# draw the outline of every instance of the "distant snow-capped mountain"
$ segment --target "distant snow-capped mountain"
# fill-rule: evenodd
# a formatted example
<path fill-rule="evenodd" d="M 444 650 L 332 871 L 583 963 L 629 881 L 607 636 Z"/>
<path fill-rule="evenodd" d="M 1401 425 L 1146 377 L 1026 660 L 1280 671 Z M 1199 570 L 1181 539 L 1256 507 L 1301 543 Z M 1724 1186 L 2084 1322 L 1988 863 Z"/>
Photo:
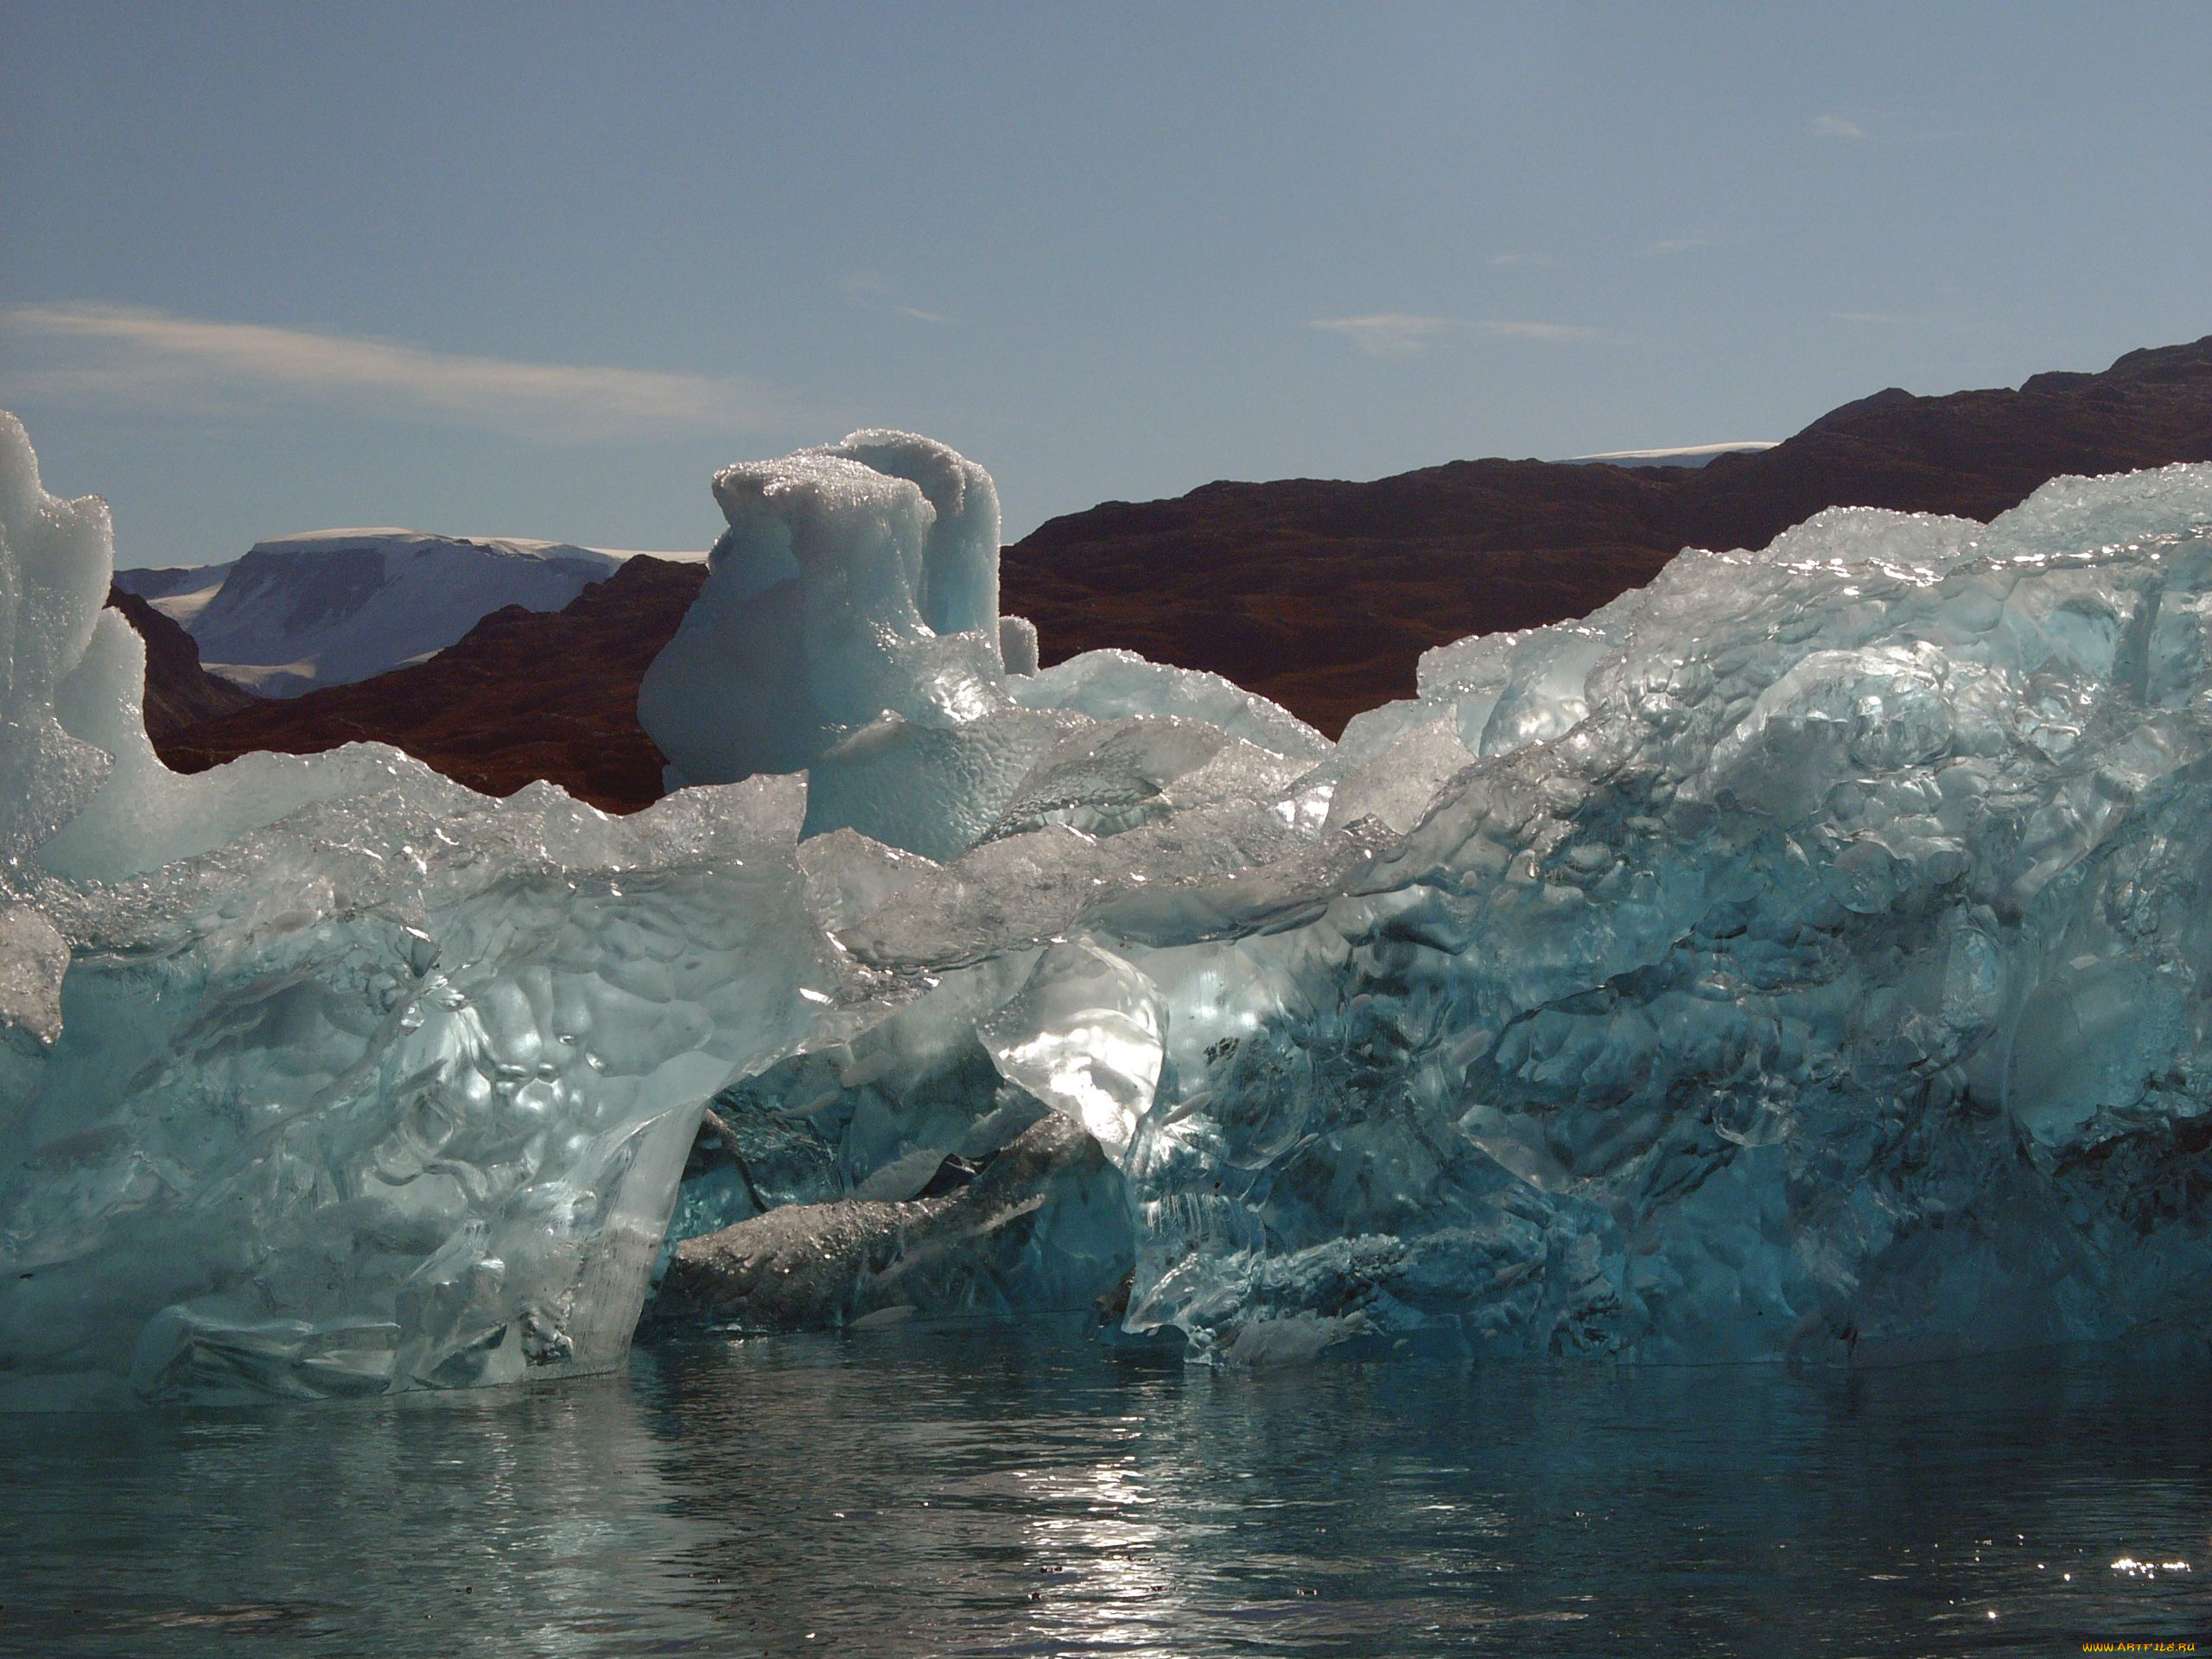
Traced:
<path fill-rule="evenodd" d="M 629 552 L 519 538 L 444 537 L 393 527 L 324 531 L 262 541 L 231 565 L 117 573 L 118 585 L 146 599 L 191 632 L 208 670 L 269 696 L 292 696 L 318 686 L 353 683 L 428 657 L 457 640 L 489 613 L 514 604 L 536 612 L 558 611 L 620 565 Z"/>
<path fill-rule="evenodd" d="M 1700 468 L 1722 454 L 1756 454 L 1779 447 L 1776 441 L 1738 441 L 1669 448 L 1623 450 L 1568 457 L 1571 463 L 1600 462 L 1630 467 L 1675 467 Z"/>
<path fill-rule="evenodd" d="M 237 561 L 206 566 L 117 570 L 113 578 L 116 587 L 147 601 L 152 607 L 187 629 L 218 589 Z"/>

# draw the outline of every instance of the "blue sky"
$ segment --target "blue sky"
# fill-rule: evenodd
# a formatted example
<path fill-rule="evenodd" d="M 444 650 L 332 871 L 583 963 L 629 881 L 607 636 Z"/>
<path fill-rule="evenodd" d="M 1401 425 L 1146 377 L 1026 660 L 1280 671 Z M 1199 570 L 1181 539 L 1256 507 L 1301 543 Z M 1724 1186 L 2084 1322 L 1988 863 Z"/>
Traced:
<path fill-rule="evenodd" d="M 1786 435 L 1834 404 L 1892 383 L 1925 392 L 1999 384 L 2212 332 L 2212 7 L 1276 7 L 34 4 L 0 0 L 0 404 L 24 416 L 53 489 L 109 497 L 125 565 L 228 558 L 259 536 L 379 522 L 651 548 L 701 547 L 720 527 L 706 484 L 714 466 L 887 423 L 939 435 L 993 469 L 1014 534 L 1103 499 L 1171 495 L 1216 477 L 1375 476 L 1461 456 L 1539 455 Z"/>

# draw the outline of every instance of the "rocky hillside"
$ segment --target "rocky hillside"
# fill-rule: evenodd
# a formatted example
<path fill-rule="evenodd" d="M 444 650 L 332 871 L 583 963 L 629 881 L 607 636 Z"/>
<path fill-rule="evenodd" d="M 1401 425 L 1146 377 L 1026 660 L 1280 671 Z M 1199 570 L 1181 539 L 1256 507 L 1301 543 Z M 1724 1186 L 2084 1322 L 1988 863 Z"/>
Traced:
<path fill-rule="evenodd" d="M 147 729 L 158 751 L 174 737 L 188 730 L 262 704 L 263 698 L 203 669 L 196 643 L 184 629 L 140 596 L 111 583 L 107 605 L 121 613 L 145 642 L 147 656 L 144 715 Z"/>
<path fill-rule="evenodd" d="M 636 721 L 635 702 L 639 679 L 698 594 L 705 567 L 638 555 L 557 613 L 538 613 L 512 605 L 485 616 L 460 641 L 422 664 L 280 701 L 254 700 L 243 710 L 156 738 L 157 751 L 177 771 L 196 772 L 257 749 L 307 754 L 365 739 L 393 743 L 457 780 L 485 792 L 505 796 L 535 779 L 548 779 L 608 811 L 636 810 L 660 797 L 663 760 Z"/>
<path fill-rule="evenodd" d="M 2019 388 L 1920 397 L 1893 388 L 1836 410 L 1769 451 L 1720 455 L 1700 469 L 1487 460 L 1455 462 L 1364 484 L 1305 480 L 1208 485 L 1175 500 L 1110 504 L 1051 521 L 1006 551 L 1001 575 L 1004 608 L 1036 621 L 1046 663 L 1104 643 L 1224 675 L 1281 702 L 1332 734 L 1357 710 L 1410 693 L 1421 651 L 1475 632 L 1530 626 L 1584 613 L 1650 576 L 1681 547 L 1756 546 L 1825 506 L 1855 504 L 1991 518 L 2056 474 L 2106 473 L 2212 457 L 2212 336 L 2190 345 L 2128 353 L 2104 372 L 2038 374 Z"/>

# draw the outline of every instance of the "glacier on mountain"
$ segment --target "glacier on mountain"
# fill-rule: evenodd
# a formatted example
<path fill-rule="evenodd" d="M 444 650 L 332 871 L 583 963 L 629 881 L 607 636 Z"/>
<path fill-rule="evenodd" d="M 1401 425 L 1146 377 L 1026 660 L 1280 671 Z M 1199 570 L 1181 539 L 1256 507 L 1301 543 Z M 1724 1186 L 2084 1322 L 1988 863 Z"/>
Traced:
<path fill-rule="evenodd" d="M 1336 743 L 1225 681 L 1103 652 L 1039 671 L 995 607 L 996 500 L 982 469 L 921 438 L 874 432 L 716 478 L 727 520 L 705 591 L 640 702 L 684 787 L 636 817 L 612 820 L 542 785 L 492 802 L 375 745 L 170 778 L 137 728 L 136 638 L 98 613 L 111 556 L 104 508 L 44 496 L 21 427 L 0 423 L 0 1405 L 310 1395 L 514 1381 L 614 1364 L 639 1318 L 768 1330 L 1085 1305 L 1223 1363 L 1295 1359 L 1333 1344 L 1652 1359 L 1880 1363 L 2158 1328 L 2198 1343 L 2212 1304 L 2212 466 L 2051 483 L 1991 525 L 1852 508 L 1822 513 L 1760 551 L 1694 551 L 1586 620 L 1429 652 L 1414 697 L 1358 716 Z"/>
<path fill-rule="evenodd" d="M 533 611 L 559 610 L 620 565 L 629 554 L 524 538 L 444 536 L 387 528 L 325 531 L 259 541 L 242 557 L 224 566 L 117 572 L 116 585 L 145 598 L 192 634 L 209 670 L 267 696 L 294 696 L 319 687 L 355 682 L 418 660 L 456 642 L 486 614 L 512 604 Z"/>

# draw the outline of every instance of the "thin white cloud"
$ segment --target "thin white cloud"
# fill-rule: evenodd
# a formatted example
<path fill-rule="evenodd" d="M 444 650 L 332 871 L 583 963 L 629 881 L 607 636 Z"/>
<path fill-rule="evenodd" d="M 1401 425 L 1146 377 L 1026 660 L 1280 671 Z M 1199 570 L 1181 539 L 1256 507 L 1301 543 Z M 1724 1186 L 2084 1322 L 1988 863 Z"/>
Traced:
<path fill-rule="evenodd" d="M 169 408 L 223 401 L 307 400 L 404 417 L 431 417 L 509 435 L 556 442 L 586 442 L 650 430 L 741 428 L 760 424 L 770 414 L 763 392 L 744 382 L 704 375 L 525 361 L 438 352 L 400 343 L 263 325 L 184 318 L 148 308 L 76 302 L 0 308 L 0 322 L 17 342 L 30 341 L 54 362 L 6 377 L 10 391 L 87 402 L 122 402 Z"/>
<path fill-rule="evenodd" d="M 1538 321 L 1481 320 L 1395 313 L 1313 320 L 1306 326 L 1342 334 L 1365 355 L 1383 358 L 1408 358 L 1471 334 L 1555 344 L 1580 342 L 1597 339 L 1597 330 L 1576 326 Z"/>
<path fill-rule="evenodd" d="M 879 272 L 855 272 L 840 280 L 837 286 L 855 302 L 871 310 L 891 313 L 932 325 L 945 325 L 951 320 L 947 315 L 906 302 L 900 286 Z"/>
<path fill-rule="evenodd" d="M 1551 257 L 1544 255 L 1503 252 L 1488 256 L 1484 263 L 1495 267 L 1519 266 L 1551 267 L 1556 263 Z"/>
<path fill-rule="evenodd" d="M 1418 354 L 1467 327 L 1462 320 L 1444 317 L 1387 313 L 1312 321 L 1308 326 L 1343 335 L 1364 354 L 1378 357 L 1409 357 Z"/>
<path fill-rule="evenodd" d="M 1906 147 L 1952 142 L 1974 137 L 1969 129 L 1913 129 L 1899 125 L 1892 117 L 1868 124 L 1827 113 L 1813 117 L 1808 124 L 1808 131 L 1815 137 L 1857 142 L 1878 146 Z"/>
<path fill-rule="evenodd" d="M 1586 327 L 1529 321 L 1482 321 L 1472 325 L 1478 331 L 1500 337 L 1563 344 L 1593 340 L 1599 337 L 1598 331 Z"/>
<path fill-rule="evenodd" d="M 1856 324 L 1872 326 L 1892 326 L 1913 322 L 1915 319 L 1886 313 L 1853 311 L 1838 311 L 1828 314 L 1833 320 Z"/>

